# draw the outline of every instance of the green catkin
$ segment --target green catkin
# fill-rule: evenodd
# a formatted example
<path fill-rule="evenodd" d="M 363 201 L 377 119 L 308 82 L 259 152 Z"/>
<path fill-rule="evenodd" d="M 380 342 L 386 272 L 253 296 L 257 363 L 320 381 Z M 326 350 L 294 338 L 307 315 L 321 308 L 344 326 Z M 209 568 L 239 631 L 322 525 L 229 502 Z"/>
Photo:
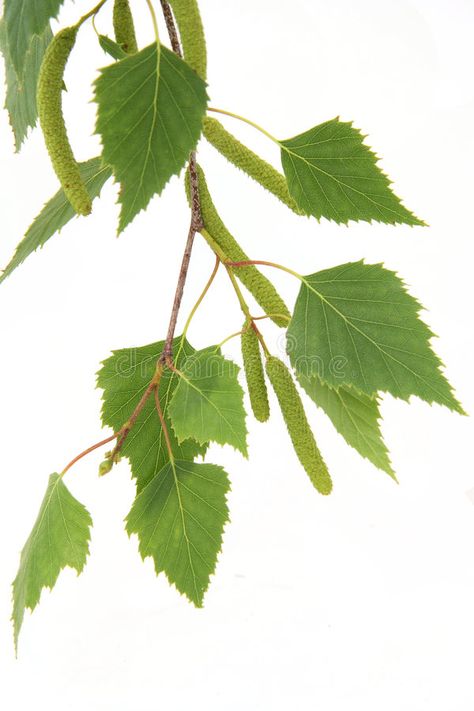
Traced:
<path fill-rule="evenodd" d="M 294 212 L 299 215 L 305 214 L 290 195 L 285 177 L 272 166 L 243 144 L 224 128 L 218 120 L 206 116 L 203 123 L 203 133 L 208 142 L 230 162 L 235 166 L 243 171 L 276 197 Z"/>
<path fill-rule="evenodd" d="M 305 414 L 302 402 L 291 375 L 285 364 L 279 359 L 273 356 L 268 356 L 266 363 L 266 372 L 275 392 L 296 453 L 315 488 L 322 494 L 327 495 L 332 491 L 332 483 L 329 473 L 316 443 Z"/>
<path fill-rule="evenodd" d="M 287 326 L 290 316 L 287 307 L 273 285 L 254 265 L 237 267 L 233 270 L 235 274 L 253 296 L 259 305 L 275 324 L 281 327 Z M 212 201 L 202 169 L 197 166 L 202 217 L 205 227 L 229 261 L 239 262 L 248 260 L 247 256 L 238 243 L 224 225 Z M 186 184 L 189 199 L 189 177 L 187 176 Z"/>
<path fill-rule="evenodd" d="M 133 18 L 130 6 L 128 0 L 115 0 L 113 11 L 113 23 L 115 38 L 117 42 L 127 54 L 132 54 L 137 53 L 138 49 Z"/>
<path fill-rule="evenodd" d="M 42 63 L 39 76 L 37 90 L 37 102 L 39 119 L 48 152 L 54 169 L 66 196 L 74 209 L 78 214 L 87 215 L 91 213 L 91 200 L 81 176 L 78 164 L 75 159 L 68 137 L 62 110 L 63 77 L 66 64 L 75 43 L 78 27 L 69 27 L 62 30 L 54 37 L 49 46 Z"/>
<path fill-rule="evenodd" d="M 207 74 L 207 57 L 205 37 L 202 21 L 196 0 L 169 0 L 174 14 L 179 31 L 183 50 L 184 59 L 196 72 L 203 80 L 206 80 Z"/>
<path fill-rule="evenodd" d="M 259 339 L 254 329 L 250 323 L 246 321 L 241 337 L 241 346 L 244 368 L 251 405 L 255 418 L 261 422 L 266 422 L 269 418 L 270 412 L 269 407 L 268 396 L 263 367 Z"/>

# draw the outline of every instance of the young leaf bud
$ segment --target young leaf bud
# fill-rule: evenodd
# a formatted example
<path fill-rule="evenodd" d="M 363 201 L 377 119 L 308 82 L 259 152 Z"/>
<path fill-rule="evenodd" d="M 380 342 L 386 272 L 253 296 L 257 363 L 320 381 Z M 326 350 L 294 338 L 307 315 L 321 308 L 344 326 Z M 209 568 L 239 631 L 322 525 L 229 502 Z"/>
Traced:
<path fill-rule="evenodd" d="M 99 466 L 99 472 L 98 470 L 99 477 L 101 477 L 107 474 L 112 470 L 114 463 L 112 459 L 104 459 Z"/>

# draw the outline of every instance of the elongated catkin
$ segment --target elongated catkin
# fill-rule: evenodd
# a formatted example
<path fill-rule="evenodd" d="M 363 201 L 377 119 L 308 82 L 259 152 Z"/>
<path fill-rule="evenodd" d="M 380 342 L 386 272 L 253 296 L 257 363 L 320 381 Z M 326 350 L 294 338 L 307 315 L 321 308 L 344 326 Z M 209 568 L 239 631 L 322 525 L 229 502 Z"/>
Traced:
<path fill-rule="evenodd" d="M 256 419 L 261 422 L 267 421 L 270 414 L 267 389 L 266 385 L 259 340 L 257 335 L 251 324 L 246 321 L 241 337 L 241 349 L 249 396 L 253 412 Z"/>
<path fill-rule="evenodd" d="M 174 14 L 179 31 L 183 50 L 184 59 L 196 72 L 203 80 L 206 80 L 207 74 L 207 57 L 206 44 L 203 26 L 199 10 L 198 3 L 194 0 L 169 0 Z"/>
<path fill-rule="evenodd" d="M 223 127 L 219 121 L 210 117 L 205 117 L 203 124 L 203 133 L 208 142 L 230 162 L 243 171 L 276 197 L 298 215 L 305 214 L 290 195 L 285 177 L 271 165 L 243 144 Z"/>
<path fill-rule="evenodd" d="M 288 325 L 290 314 L 284 302 L 273 285 L 254 265 L 237 267 L 233 270 L 235 274 L 254 297 L 257 302 L 268 316 L 280 327 L 284 327 Z M 247 261 L 248 257 L 237 242 L 224 225 L 212 201 L 202 169 L 198 166 L 198 177 L 202 216 L 205 227 L 220 248 L 230 261 Z M 189 177 L 187 174 L 186 179 L 187 192 L 189 200 Z"/>
<path fill-rule="evenodd" d="M 74 156 L 68 137 L 62 110 L 63 77 L 66 64 L 75 43 L 77 32 L 77 27 L 69 27 L 62 30 L 54 37 L 49 46 L 42 63 L 39 76 L 37 90 L 37 102 L 39 119 L 48 152 L 54 169 L 66 196 L 74 209 L 78 214 L 87 215 L 91 212 L 91 200 L 81 176 L 78 164 Z"/>
<path fill-rule="evenodd" d="M 319 450 L 306 417 L 301 399 L 290 372 L 284 363 L 274 356 L 269 356 L 266 362 L 266 372 L 275 392 L 291 439 L 296 453 L 315 488 L 321 493 L 327 495 L 332 491 L 332 481 L 324 461 Z"/>
<path fill-rule="evenodd" d="M 129 0 L 115 0 L 113 11 L 113 23 L 115 38 L 117 42 L 127 54 L 135 54 L 138 50 L 134 23 Z"/>

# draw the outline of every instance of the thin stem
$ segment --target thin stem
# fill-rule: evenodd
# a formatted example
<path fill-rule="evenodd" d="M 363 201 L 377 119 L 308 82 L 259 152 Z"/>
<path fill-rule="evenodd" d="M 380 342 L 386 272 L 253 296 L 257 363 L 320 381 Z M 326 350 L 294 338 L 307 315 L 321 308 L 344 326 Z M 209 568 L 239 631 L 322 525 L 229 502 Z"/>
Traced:
<path fill-rule="evenodd" d="M 208 107 L 208 111 L 225 115 L 239 120 L 251 126 L 256 129 L 263 134 L 273 142 L 280 145 L 280 142 L 271 134 L 258 124 L 238 114 L 221 109 L 213 107 Z"/>
<path fill-rule="evenodd" d="M 210 234 L 205 228 L 201 228 L 200 232 L 215 253 L 226 267 L 238 268 L 247 266 L 260 265 L 272 267 L 287 272 L 301 281 L 304 281 L 304 277 L 296 271 L 282 265 L 268 261 L 262 260 L 252 260 L 230 261 L 222 250 Z M 285 318 L 289 320 L 287 315 L 280 315 Z"/>
<path fill-rule="evenodd" d="M 244 297 L 235 277 L 230 268 L 226 266 L 226 270 L 228 274 L 236 294 L 240 305 L 243 312 L 249 321 L 253 320 L 250 313 L 249 307 Z"/>
<path fill-rule="evenodd" d="M 79 454 L 70 461 L 68 465 L 64 468 L 60 474 L 60 476 L 62 479 L 72 466 L 90 453 L 110 442 L 117 438 L 119 433 L 117 433 L 110 436 L 91 446 Z"/>
<path fill-rule="evenodd" d="M 117 443 L 110 457 L 112 460 L 117 457 L 125 441 L 145 406 L 150 396 L 159 385 L 163 371 L 163 365 L 159 361 L 154 375 L 138 404 L 132 413 L 130 417 L 121 428 L 117 436 Z"/>
<path fill-rule="evenodd" d="M 260 260 L 246 260 L 234 262 L 226 260 L 225 264 L 226 266 L 234 268 L 250 266 L 256 265 L 267 266 L 275 268 L 283 271 L 295 277 L 300 281 L 304 281 L 304 277 L 299 273 L 289 268 L 279 264 L 268 261 Z"/>
<path fill-rule="evenodd" d="M 95 16 L 100 10 L 107 1 L 108 0 L 101 0 L 94 8 L 80 18 L 78 22 L 77 22 L 75 26 L 79 28 L 79 27 L 91 17 Z"/>
<path fill-rule="evenodd" d="M 183 372 L 179 370 L 171 359 L 168 359 L 166 363 L 167 367 L 176 375 L 189 383 L 188 378 L 186 378 Z"/>
<path fill-rule="evenodd" d="M 217 243 L 206 229 L 203 226 L 199 231 L 209 245 L 213 251 L 224 265 L 227 259 L 228 259 L 226 255 Z"/>
<path fill-rule="evenodd" d="M 93 29 L 98 38 L 100 38 L 100 34 L 97 28 L 95 20 L 95 15 L 93 15 L 92 18 L 92 23 Z"/>
<path fill-rule="evenodd" d="M 214 251 L 220 260 L 224 265 L 236 293 L 242 310 L 247 319 L 252 325 L 259 339 L 266 354 L 269 353 L 268 349 L 262 335 L 254 323 L 254 319 L 252 317 L 247 303 L 244 297 L 231 268 L 236 265 L 239 266 L 244 263 L 236 262 L 229 262 L 226 256 L 207 230 L 203 227 L 200 231 L 203 236 Z M 234 334 L 232 337 L 240 334 Z M 225 341 L 230 339 L 225 339 Z"/>
<path fill-rule="evenodd" d="M 192 214 L 191 221 L 182 261 L 171 314 L 166 340 L 161 359 L 163 363 L 172 356 L 172 345 L 176 328 L 178 316 L 184 291 L 184 287 L 186 282 L 195 235 L 198 230 L 199 221 L 201 218 L 199 194 L 197 184 L 197 174 L 196 169 L 195 154 L 192 152 L 189 163 L 189 168 L 192 199 Z"/>
<path fill-rule="evenodd" d="M 214 280 L 220 265 L 220 259 L 216 255 L 215 265 L 211 274 L 203 290 L 191 311 L 185 324 L 183 331 L 183 337 L 185 337 L 189 328 L 191 322 L 196 312 L 204 299 L 212 284 Z"/>
<path fill-rule="evenodd" d="M 191 213 L 191 221 L 180 270 L 166 340 L 160 360 L 163 364 L 172 358 L 172 345 L 176 328 L 178 316 L 188 272 L 192 249 L 196 232 L 203 228 L 196 159 L 195 151 L 190 153 L 188 168 L 190 179 Z M 181 48 L 177 39 L 177 30 L 171 12 L 166 12 L 165 16 L 168 32 L 176 54 L 182 55 Z M 162 9 L 165 14 L 167 3 L 162 4 Z"/>
<path fill-rule="evenodd" d="M 232 283 L 240 304 L 242 310 L 247 320 L 249 328 L 253 328 L 261 344 L 266 355 L 269 355 L 269 350 L 264 340 L 263 336 L 253 321 L 248 305 L 244 298 L 236 279 L 230 268 L 226 264 L 226 270 Z"/>
<path fill-rule="evenodd" d="M 252 316 L 252 320 L 254 321 L 266 319 L 271 318 L 269 319 L 280 318 L 289 321 L 292 319 L 287 314 L 283 314 L 273 313 L 272 314 L 268 314 L 259 316 Z"/>
<path fill-rule="evenodd" d="M 262 334 L 254 322 L 255 321 L 251 321 L 250 326 L 254 331 L 258 338 L 264 351 L 266 357 L 270 356 L 270 352 L 267 346 Z"/>
<path fill-rule="evenodd" d="M 168 453 L 171 464 L 174 462 L 174 457 L 170 438 L 169 433 L 164 416 L 161 405 L 159 397 L 158 388 L 155 388 L 154 395 L 156 408 L 163 432 Z"/>
<path fill-rule="evenodd" d="M 181 57 L 183 56 L 180 44 L 176 27 L 171 9 L 169 3 L 164 0 L 161 0 L 161 5 L 163 14 L 167 28 L 170 39 L 171 45 L 174 53 Z"/>
<path fill-rule="evenodd" d="M 181 265 L 180 272 L 178 280 L 166 339 L 161 359 L 163 363 L 172 356 L 172 344 L 175 332 L 181 303 L 188 271 L 195 234 L 195 229 L 191 223 L 189 230 Z"/>
<path fill-rule="evenodd" d="M 152 20 L 156 42 L 159 47 L 160 42 L 159 37 L 159 33 L 157 17 L 152 3 L 151 0 L 146 0 L 150 13 Z"/>
<path fill-rule="evenodd" d="M 216 254 L 216 260 L 215 265 L 211 274 L 203 290 L 198 299 L 194 305 L 188 317 L 183 330 L 180 345 L 177 353 L 176 358 L 178 358 L 182 350 L 185 338 L 188 331 L 193 318 L 205 297 L 212 284 L 214 280 L 221 262 L 218 256 Z"/>
<path fill-rule="evenodd" d="M 216 351 L 220 349 L 223 345 L 232 339 L 236 337 L 240 336 L 244 333 L 245 329 L 242 329 L 242 330 L 235 332 L 231 334 L 225 338 L 218 344 L 216 345 L 214 350 Z"/>
<path fill-rule="evenodd" d="M 243 329 L 238 331 L 231 334 L 225 338 L 219 343 L 215 346 L 215 350 L 218 350 L 229 341 L 237 337 L 242 335 L 247 329 Z M 286 315 L 278 314 L 268 314 L 270 315 L 254 316 L 251 317 L 253 323 L 254 321 L 261 320 L 276 317 L 286 318 L 290 322 L 290 318 Z"/>

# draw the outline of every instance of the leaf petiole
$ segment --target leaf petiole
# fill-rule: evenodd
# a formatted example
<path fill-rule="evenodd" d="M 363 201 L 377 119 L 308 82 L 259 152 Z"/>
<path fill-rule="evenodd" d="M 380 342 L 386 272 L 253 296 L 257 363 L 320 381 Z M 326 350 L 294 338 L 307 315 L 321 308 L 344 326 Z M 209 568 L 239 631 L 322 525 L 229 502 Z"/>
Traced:
<path fill-rule="evenodd" d="M 239 120 L 251 126 L 260 132 L 268 138 L 273 142 L 280 146 L 280 141 L 258 124 L 238 114 L 221 109 L 213 107 L 208 107 L 208 111 L 228 116 Z"/>
<path fill-rule="evenodd" d="M 226 265 L 226 269 L 239 301 L 241 308 L 247 320 L 248 325 L 247 328 L 253 328 L 259 340 L 266 355 L 269 355 L 269 350 L 260 331 L 254 323 L 247 303 L 244 298 L 236 279 L 230 267 Z"/>
<path fill-rule="evenodd" d="M 292 319 L 285 314 L 274 313 L 270 313 L 272 314 L 267 314 L 259 316 L 254 316 L 252 317 L 252 321 L 254 321 L 266 319 L 270 318 L 271 319 L 275 318 L 279 318 L 287 320 L 288 322 Z"/>
<path fill-rule="evenodd" d="M 231 334 L 225 338 L 219 343 L 215 346 L 214 351 L 214 352 L 218 352 L 224 344 L 228 342 L 234 338 L 241 336 L 245 329 L 238 331 Z"/>
<path fill-rule="evenodd" d="M 119 436 L 120 432 L 118 432 L 110 436 L 91 446 L 72 459 L 66 467 L 62 471 L 59 476 L 60 476 L 61 480 L 69 470 L 79 461 L 90 453 L 110 442 L 114 440 Z"/>
<path fill-rule="evenodd" d="M 156 42 L 158 46 L 158 53 L 160 44 L 159 36 L 158 23 L 156 14 L 152 3 L 151 0 L 146 0 L 147 5 L 151 16 Z"/>
<path fill-rule="evenodd" d="M 277 263 L 272 262 L 263 260 L 244 260 L 242 261 L 234 262 L 226 261 L 225 265 L 229 267 L 242 267 L 259 265 L 272 267 L 283 271 L 295 277 L 300 281 L 305 282 L 304 276 L 299 273 L 289 268 L 284 266 Z"/>
<path fill-rule="evenodd" d="M 198 299 L 192 309 L 188 317 L 184 327 L 179 348 L 176 357 L 178 359 L 183 347 L 184 342 L 192 320 L 195 314 L 205 297 L 213 282 L 218 270 L 219 266 L 221 262 L 220 258 L 216 254 L 216 260 L 215 265 L 210 277 Z"/>

